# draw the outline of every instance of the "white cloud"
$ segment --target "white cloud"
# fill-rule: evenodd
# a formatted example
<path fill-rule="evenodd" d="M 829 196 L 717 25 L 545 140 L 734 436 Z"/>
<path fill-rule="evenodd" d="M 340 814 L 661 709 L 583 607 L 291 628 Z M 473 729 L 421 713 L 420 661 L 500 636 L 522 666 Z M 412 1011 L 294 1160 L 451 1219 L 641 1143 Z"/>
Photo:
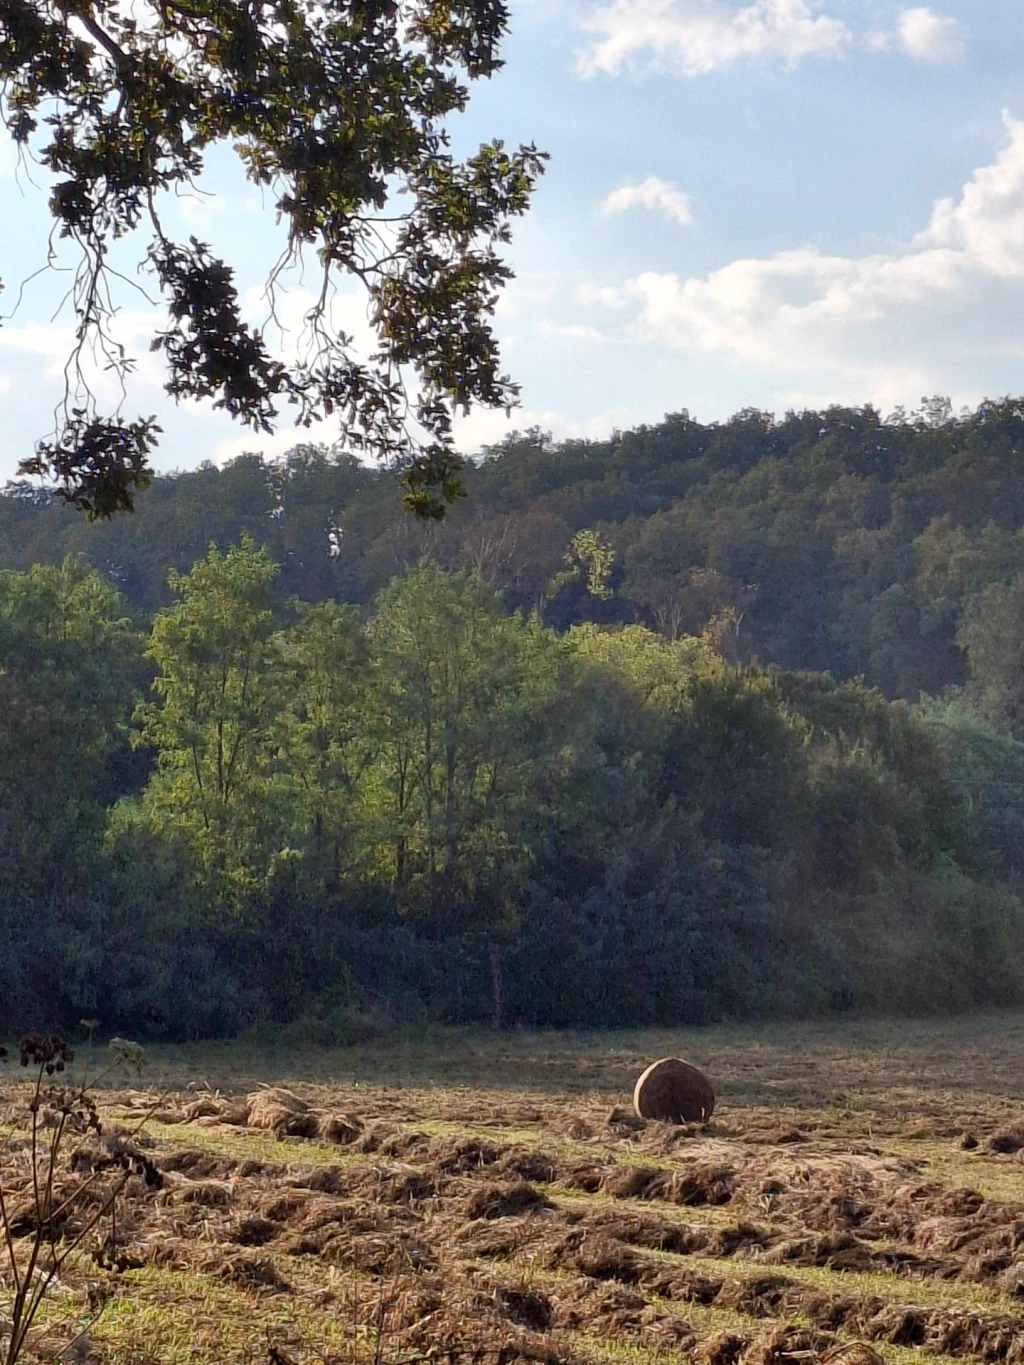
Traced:
<path fill-rule="evenodd" d="M 621 405 L 606 409 L 585 420 L 574 420 L 559 412 L 531 409 L 514 409 L 510 416 L 499 410 L 475 409 L 466 417 L 456 419 L 455 434 L 458 448 L 467 455 L 479 451 L 484 447 L 498 444 L 513 431 L 523 432 L 535 427 L 550 433 L 554 439 L 604 439 L 613 428 L 624 429 L 638 420 L 638 414 Z"/>
<path fill-rule="evenodd" d="M 271 305 L 265 285 L 252 286 L 241 294 L 241 306 L 244 319 L 261 332 L 268 350 L 276 358 L 290 364 L 309 357 L 317 346 L 310 328 L 309 315 L 318 303 L 318 293 L 297 282 L 298 271 L 294 270 L 279 282 Z M 378 349 L 378 340 L 370 323 L 367 296 L 360 288 L 347 291 L 340 290 L 329 297 L 321 324 L 329 334 L 349 338 L 348 353 L 364 362 Z"/>
<path fill-rule="evenodd" d="M 955 388 L 947 377 L 959 375 L 964 364 L 1011 353 L 1021 345 L 1019 318 L 1024 306 L 1024 123 L 1006 116 L 1006 141 L 994 163 L 978 170 L 956 198 L 937 201 L 928 227 L 899 251 L 858 256 L 827 255 L 813 247 L 798 247 L 769 257 L 736 260 L 702 278 L 684 278 L 675 273 L 642 273 L 614 288 L 583 288 L 576 296 L 585 304 L 631 310 L 625 334 L 633 340 L 722 356 L 784 376 L 808 391 L 859 392 L 860 396 L 929 391 L 922 383 L 928 374 Z"/>
<path fill-rule="evenodd" d="M 967 47 L 965 30 L 958 20 L 937 15 L 927 7 L 914 7 L 900 13 L 898 28 L 900 41 L 905 52 L 915 60 L 933 64 L 957 63 L 966 53 Z"/>
<path fill-rule="evenodd" d="M 970 262 L 992 276 L 1010 279 L 1024 279 L 1024 122 L 1003 114 L 1008 139 L 995 162 L 976 171 L 957 199 L 945 198 L 936 202 L 929 227 L 914 240 L 911 250 L 921 254 L 944 248 L 956 251 L 963 262 Z"/>
<path fill-rule="evenodd" d="M 46 370 L 46 374 L 56 374 L 61 369 L 74 342 L 74 329 L 69 326 L 58 327 L 45 325 L 33 320 L 21 326 L 13 326 L 6 324 L 0 328 L 0 351 L 12 352 L 46 358 L 52 363 Z"/>
<path fill-rule="evenodd" d="M 689 197 L 672 184 L 652 175 L 637 185 L 625 185 L 611 192 L 603 201 L 602 212 L 605 216 L 614 216 L 634 208 L 639 207 L 658 213 L 682 226 L 688 226 L 692 221 L 692 211 Z"/>
<path fill-rule="evenodd" d="M 64 390 L 64 370 L 75 343 L 72 323 L 46 324 L 33 320 L 0 326 L 0 392 L 32 396 L 31 437 L 46 434 L 53 410 L 60 403 Z M 202 452 L 221 462 L 248 451 L 262 451 L 269 456 L 283 453 L 303 441 L 333 443 L 341 432 L 338 418 L 306 428 L 295 427 L 293 407 L 281 404 L 278 430 L 272 435 L 248 432 L 233 423 L 219 439 L 215 432 L 224 429 L 209 400 L 183 400 L 177 407 L 181 417 L 209 431 L 210 447 Z M 131 414 L 163 411 L 166 422 L 167 402 L 162 389 L 167 377 L 163 357 L 150 351 L 149 340 L 167 324 L 164 310 L 124 310 L 116 315 L 109 325 L 110 335 L 137 362 L 127 382 L 127 407 Z M 287 363 L 308 352 L 310 341 L 306 316 L 316 300 L 315 292 L 289 281 L 278 293 L 272 318 L 264 286 L 243 290 L 241 300 L 244 318 L 263 331 L 269 351 Z M 329 302 L 326 326 L 353 339 L 353 353 L 364 359 L 376 346 L 368 319 L 365 296 L 355 291 L 336 294 Z M 82 380 L 104 411 L 115 410 L 125 400 L 115 373 L 108 368 L 104 356 L 88 347 L 82 357 Z M 0 460 L 8 453 L 0 441 Z"/>
<path fill-rule="evenodd" d="M 583 21 L 583 29 L 593 37 L 589 46 L 578 54 L 577 70 L 584 77 L 619 74 L 622 70 L 654 69 L 692 77 L 726 67 L 744 59 L 773 58 L 791 67 L 810 57 L 835 57 L 845 52 L 853 38 L 846 22 L 814 12 L 807 0 L 755 0 L 739 7 L 721 0 L 611 0 Z"/>
<path fill-rule="evenodd" d="M 458 449 L 467 454 L 476 452 L 484 447 L 499 444 L 511 431 L 527 431 L 532 427 L 539 427 L 545 431 L 552 431 L 562 425 L 563 420 L 557 412 L 517 408 L 510 416 L 500 409 L 473 408 L 468 415 L 456 417 L 454 432 Z"/>
<path fill-rule="evenodd" d="M 575 292 L 576 300 L 585 306 L 598 305 L 608 308 L 619 308 L 625 306 L 627 301 L 621 290 L 614 286 L 597 286 L 588 281 L 583 281 L 577 287 Z"/>
<path fill-rule="evenodd" d="M 55 402 L 63 390 L 64 373 L 75 346 L 75 329 L 71 323 L 45 324 L 32 320 L 21 324 L 0 326 L 0 369 L 8 376 L 14 374 L 23 358 L 31 358 L 32 377 L 60 381 L 59 387 L 51 386 Z M 163 370 L 160 360 L 149 349 L 149 340 L 163 324 L 163 314 L 155 310 L 123 310 L 108 321 L 107 330 L 111 344 L 122 347 L 135 362 L 131 377 L 126 381 L 134 391 L 139 383 L 152 384 L 162 382 Z M 122 396 L 120 384 L 107 356 L 97 344 L 83 347 L 80 358 L 81 380 L 99 400 L 119 402 Z M 74 388 L 76 378 L 73 368 L 69 370 L 69 380 Z"/>
<path fill-rule="evenodd" d="M 773 59 L 791 68 L 809 58 L 843 57 L 854 45 L 855 34 L 846 21 L 817 11 L 815 0 L 754 0 L 742 5 L 733 0 L 608 0 L 582 20 L 582 27 L 592 41 L 577 55 L 577 73 L 584 77 L 650 70 L 693 77 L 731 66 L 740 60 Z M 937 14 L 925 5 L 902 10 L 895 30 L 871 30 L 856 39 L 861 47 L 876 54 L 900 51 L 916 61 L 934 64 L 957 63 L 967 52 L 966 30 L 958 20 Z"/>

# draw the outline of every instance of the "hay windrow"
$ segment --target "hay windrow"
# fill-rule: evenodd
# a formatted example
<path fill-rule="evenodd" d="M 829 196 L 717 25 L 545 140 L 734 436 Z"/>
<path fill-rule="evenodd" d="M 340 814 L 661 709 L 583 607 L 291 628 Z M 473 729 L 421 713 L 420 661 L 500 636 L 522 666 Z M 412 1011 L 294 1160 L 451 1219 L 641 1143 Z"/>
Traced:
<path fill-rule="evenodd" d="M 102 1264 L 69 1277 L 68 1293 L 86 1299 L 101 1276 L 109 1306 L 98 1330 L 102 1365 L 188 1365 L 171 1344 L 195 1321 L 195 1364 L 240 1365 L 372 1365 L 376 1314 L 385 1306 L 387 1350 L 378 1365 L 472 1349 L 474 1365 L 527 1361 L 566 1365 L 614 1365 L 617 1351 L 700 1365 L 874 1365 L 897 1356 L 899 1365 L 939 1353 L 951 1359 L 1024 1365 L 1024 1205 L 1008 1182 L 998 1197 L 991 1192 L 992 1172 L 1016 1173 L 1021 1159 L 1004 1147 L 1013 1118 L 935 1105 L 934 1137 L 906 1138 L 903 1118 L 884 1131 L 847 1133 L 837 1112 L 728 1107 L 711 1121 L 677 1126 L 638 1117 L 607 1098 L 532 1097 L 360 1088 L 326 1090 L 296 1085 L 263 1087 L 236 1097 L 214 1091 L 171 1096 L 139 1138 L 139 1149 L 160 1176 L 160 1189 L 133 1177 L 124 1218 Z M 84 1180 L 103 1160 L 103 1146 L 80 1143 L 68 1180 Z M 9 1183 L 25 1182 L 25 1147 L 17 1137 L 1 1156 Z M 148 1112 L 140 1092 L 108 1099 L 119 1120 Z M 136 1296 L 145 1308 L 147 1328 L 123 1341 Z M 965 1130 L 980 1135 L 977 1149 L 958 1146 Z"/>

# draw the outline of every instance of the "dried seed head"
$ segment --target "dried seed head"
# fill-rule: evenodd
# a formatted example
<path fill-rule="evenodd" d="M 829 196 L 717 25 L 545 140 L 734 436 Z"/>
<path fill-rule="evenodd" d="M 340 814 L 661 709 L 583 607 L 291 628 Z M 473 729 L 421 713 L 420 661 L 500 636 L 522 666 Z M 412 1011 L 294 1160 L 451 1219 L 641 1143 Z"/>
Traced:
<path fill-rule="evenodd" d="M 74 1055 L 73 1051 L 66 1041 L 56 1034 L 49 1035 L 30 1031 L 19 1040 L 19 1052 L 22 1066 L 32 1064 L 44 1067 L 51 1076 L 56 1070 L 73 1061 Z"/>

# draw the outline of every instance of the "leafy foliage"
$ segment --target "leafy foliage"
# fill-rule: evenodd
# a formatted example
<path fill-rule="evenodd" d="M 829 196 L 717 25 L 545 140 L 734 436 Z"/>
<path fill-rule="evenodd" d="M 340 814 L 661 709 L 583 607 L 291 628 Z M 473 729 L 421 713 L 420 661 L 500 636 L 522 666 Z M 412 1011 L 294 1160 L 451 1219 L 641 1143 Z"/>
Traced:
<path fill-rule="evenodd" d="M 509 440 L 461 473 L 468 495 L 439 522 L 409 518 L 398 508 L 394 474 L 361 466 L 348 452 L 304 446 L 275 463 L 252 456 L 155 481 L 134 516 L 92 527 L 20 484 L 0 498 L 0 562 L 17 569 L 79 551 L 124 591 L 134 606 L 149 612 L 168 604 L 167 568 L 186 572 L 212 540 L 226 546 L 248 529 L 280 566 L 279 591 L 312 602 L 331 599 L 367 607 L 394 576 L 426 555 L 449 570 L 472 569 L 502 593 L 506 609 L 535 611 L 560 633 L 587 620 L 605 626 L 642 622 L 665 636 L 703 636 L 729 660 L 829 673 L 839 681 L 861 677 L 887 697 L 910 701 L 970 682 L 972 653 L 979 661 L 971 705 L 986 706 L 979 691 L 994 686 L 983 640 L 969 634 L 976 613 L 983 629 L 991 614 L 976 606 L 979 593 L 1000 585 L 1007 591 L 1024 568 L 1023 420 L 1010 400 L 936 426 L 933 412 L 887 421 L 870 409 L 791 414 L 781 421 L 745 413 L 722 425 L 702 425 L 681 414 L 603 442 L 550 443 L 537 431 Z"/>
<path fill-rule="evenodd" d="M 259 883 L 276 843 L 267 824 L 272 821 L 273 723 L 279 703 L 273 616 L 269 589 L 277 570 L 265 552 L 247 540 L 222 556 L 215 548 L 186 576 L 172 575 L 171 584 L 180 601 L 154 619 L 149 652 L 158 669 L 153 688 L 159 700 L 138 708 L 139 742 L 157 752 L 157 769 L 146 790 L 145 813 L 154 826 L 184 839 L 210 905 L 228 907 Z"/>
<path fill-rule="evenodd" d="M 953 707 L 914 711 L 857 682 L 728 661 L 711 633 L 666 638 L 644 625 L 579 625 L 562 634 L 506 604 L 479 575 L 422 560 L 392 578 L 366 615 L 331 601 L 309 606 L 284 597 L 270 554 L 249 537 L 171 576 L 172 599 L 149 623 L 150 700 L 141 701 L 143 641 L 114 592 L 79 561 L 2 576 L 0 681 L 13 723 L 3 732 L 6 790 L 0 846 L 6 1010 L 48 1018 L 100 1017 L 109 1026 L 167 1038 L 222 1033 L 270 1021 L 336 1040 L 367 1014 L 571 1025 L 654 1023 L 841 1009 L 916 1009 L 1018 1001 L 1024 989 L 1012 795 L 1020 746 Z M 43 736 L 31 708 L 55 708 L 63 723 Z M 136 758 L 126 740 L 134 701 Z M 52 766 L 67 773 L 58 791 L 48 777 Z"/>
<path fill-rule="evenodd" d="M 229 0 L 153 0 L 130 8 L 107 2 L 69 7 L 53 0 L 14 0 L 0 8 L 0 112 L 18 151 L 31 153 L 52 179 L 49 206 L 55 230 L 82 250 L 73 292 L 77 329 L 70 384 L 58 430 L 23 466 L 24 473 L 51 475 L 62 495 L 99 519 L 127 506 L 149 479 L 147 457 L 160 431 L 152 419 L 127 422 L 97 413 L 81 361 L 94 346 L 123 379 L 135 363 L 110 335 L 112 253 L 120 240 L 147 233 L 143 259 L 167 303 L 168 322 L 151 343 L 168 364 L 167 390 L 174 398 L 208 399 L 257 432 L 271 431 L 282 405 L 294 406 L 299 425 L 338 415 L 349 447 L 408 465 L 408 500 L 416 512 L 436 518 L 461 490 L 450 428 L 456 409 L 511 406 L 517 390 L 501 369 L 489 316 L 511 272 L 500 256 L 512 219 L 525 211 L 545 158 L 532 145 L 512 151 L 495 140 L 460 162 L 450 153 L 447 120 L 467 106 L 468 81 L 493 74 L 509 16 L 502 0 L 353 0 L 329 5 L 272 0 L 241 7 Z M 270 189 L 287 233 L 283 266 L 312 251 L 322 272 L 318 298 L 307 318 L 307 346 L 294 365 L 274 360 L 262 333 L 245 323 L 232 267 L 198 239 L 173 241 L 165 225 L 161 198 L 196 182 L 213 147 L 232 146 L 252 183 Z M 365 286 L 379 349 L 368 361 L 354 357 L 349 339 L 331 328 L 327 304 L 337 275 L 351 275 Z"/>
<path fill-rule="evenodd" d="M 572 685 L 563 651 L 537 624 L 506 616 L 497 595 L 478 579 L 425 565 L 394 581 L 380 596 L 369 633 L 374 665 L 370 728 L 376 754 L 374 800 L 387 844 L 386 866 L 399 903 L 445 927 L 459 927 L 469 913 L 477 928 L 499 927 L 514 919 L 535 832 L 560 771 L 555 728 L 570 699 Z"/>
<path fill-rule="evenodd" d="M 1007 402 L 955 420 L 938 408 L 885 422 L 871 412 L 739 417 L 715 428 L 682 417 L 602 443 L 553 444 L 529 432 L 465 471 L 470 497 L 440 522 L 407 518 L 396 505 L 393 475 L 309 445 L 272 464 L 254 456 L 155 482 L 135 517 L 94 526 L 16 485 L 0 501 L 0 550 L 13 567 L 72 549 L 92 561 L 4 575 L 2 674 L 13 722 L 2 734 L 11 798 L 0 829 L 5 995 L 45 1017 L 96 1015 L 134 1032 L 175 1037 L 227 1032 L 268 1020 L 343 1038 L 363 1015 L 575 1025 L 647 1023 L 836 1010 L 959 1008 L 1021 999 L 1019 628 L 1024 508 L 1018 469 L 1024 433 L 1017 405 Z M 146 684 L 143 629 L 158 688 L 139 710 L 134 752 L 126 723 Z M 45 781 L 63 746 L 69 757 L 65 790 Z M 33 975 L 17 943 L 30 906 Z M 58 723 L 39 739 L 45 713 L 66 703 Z"/>
<path fill-rule="evenodd" d="M 0 573 L 0 887 L 0 989 L 12 1023 L 29 1017 L 19 1012 L 35 994 L 60 994 L 73 978 L 66 965 L 86 936 L 101 851 L 105 808 L 140 779 L 127 745 L 133 690 L 142 684 L 141 641 L 116 593 L 80 561 L 68 560 L 60 567 L 38 566 L 26 574 Z"/>

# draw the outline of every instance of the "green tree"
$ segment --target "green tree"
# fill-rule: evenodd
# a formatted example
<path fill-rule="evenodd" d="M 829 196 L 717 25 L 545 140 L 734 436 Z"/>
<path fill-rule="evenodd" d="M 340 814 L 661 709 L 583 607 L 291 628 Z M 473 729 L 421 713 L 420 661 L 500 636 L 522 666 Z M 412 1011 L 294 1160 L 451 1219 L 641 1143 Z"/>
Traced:
<path fill-rule="evenodd" d="M 971 836 L 971 850 L 985 870 L 1018 889 L 1024 881 L 1024 849 L 1019 838 L 1024 819 L 1024 742 L 999 732 L 964 705 L 962 698 L 941 701 L 929 700 L 916 709 L 945 761 L 950 785 L 960 799 Z"/>
<path fill-rule="evenodd" d="M 125 743 L 134 687 L 140 682 L 141 642 L 118 594 L 79 559 L 67 559 L 58 567 L 39 565 L 24 573 L 0 572 L 0 857 L 5 865 L 0 880 L 9 885 L 59 876 L 65 853 L 82 821 L 93 822 L 111 793 L 111 759 Z"/>
<path fill-rule="evenodd" d="M 329 892 L 336 892 L 349 865 L 363 856 L 357 845 L 359 787 L 370 758 L 365 722 L 368 693 L 368 651 L 357 609 L 325 603 L 313 606 L 298 603 L 299 621 L 279 636 L 279 658 L 288 680 L 279 726 L 281 771 L 292 789 L 298 844 L 307 850 L 310 869 Z"/>
<path fill-rule="evenodd" d="M 687 534 L 687 527 L 669 513 L 663 513 L 652 517 L 643 523 L 625 556 L 626 570 L 622 592 L 640 608 L 667 638 L 672 639 L 685 632 L 696 633 L 712 613 L 707 611 L 699 621 L 693 621 L 692 587 L 699 577 L 706 577 L 705 571 L 699 568 L 702 551 L 694 536 Z"/>
<path fill-rule="evenodd" d="M 148 652 L 158 671 L 153 687 L 157 700 L 138 707 L 139 740 L 156 752 L 156 769 L 143 795 L 143 815 L 150 824 L 182 842 L 209 909 L 239 905 L 266 883 L 282 850 L 286 817 L 282 812 L 277 774 L 276 722 L 282 707 L 281 671 L 271 592 L 278 567 L 249 537 L 223 554 L 214 545 L 187 575 L 172 573 L 170 583 L 178 602 L 154 617 Z"/>
<path fill-rule="evenodd" d="M 670 798 L 687 811 L 705 836 L 741 844 L 774 844 L 790 831 L 803 774 L 804 723 L 786 707 L 774 679 L 756 670 L 729 667 L 709 639 L 685 637 L 670 642 L 643 626 L 605 632 L 587 626 L 572 632 L 572 642 L 581 655 L 627 690 L 630 701 L 617 703 L 616 712 L 631 704 L 640 708 L 644 727 L 637 738 L 648 778 L 659 800 Z"/>
<path fill-rule="evenodd" d="M 967 656 L 969 675 L 964 694 L 980 716 L 992 725 L 1018 739 L 1024 738 L 1024 573 L 1019 573 L 1008 583 L 991 583 L 967 601 L 956 639 Z"/>
<path fill-rule="evenodd" d="M 374 782 L 368 797 L 377 823 L 386 872 L 405 910 L 441 932 L 482 932 L 491 939 L 495 1014 L 502 1014 L 500 948 L 514 936 L 523 880 L 550 805 L 563 756 L 556 719 L 572 701 L 566 662 L 561 644 L 536 622 L 507 616 L 495 591 L 466 572 L 452 575 L 426 563 L 397 579 L 381 594 L 369 630 L 373 667 L 370 729 L 376 752 Z"/>
<path fill-rule="evenodd" d="M 36 566 L 26 573 L 0 572 L 0 1029 L 18 1027 L 75 995 L 75 984 L 85 964 L 97 956 L 102 937 L 101 918 L 91 916 L 91 903 L 103 894 L 102 837 L 106 805 L 118 794 L 126 767 L 128 724 L 141 673 L 142 641 L 126 614 L 123 599 L 80 560 L 66 559 L 60 567 Z"/>
<path fill-rule="evenodd" d="M 408 499 L 417 511 L 438 516 L 459 490 L 451 417 L 472 404 L 509 407 L 517 390 L 502 372 L 489 316 L 511 272 L 498 253 L 510 234 L 510 220 L 525 211 L 544 159 L 532 145 L 511 152 L 495 140 L 460 162 L 450 154 L 446 121 L 468 104 L 468 81 L 494 73 L 509 17 L 503 0 L 347 0 L 330 6 L 299 6 L 279 0 L 243 7 L 230 0 L 146 1 L 129 11 L 105 2 L 68 7 L 57 0 L 13 0 L 0 8 L 0 99 L 4 121 L 18 151 L 32 155 L 51 181 L 49 203 L 56 233 L 80 247 L 81 261 L 73 294 L 76 339 L 61 424 L 22 467 L 28 473 L 50 475 L 62 494 L 98 518 L 132 505 L 133 491 L 149 480 L 147 459 L 160 431 L 152 417 L 128 421 L 99 412 L 83 374 L 82 357 L 94 346 L 124 379 L 135 362 L 109 338 L 113 244 L 144 232 L 143 262 L 167 301 L 168 321 L 152 340 L 168 366 L 167 391 L 175 398 L 208 399 L 257 431 L 270 431 L 282 403 L 294 406 L 299 424 L 339 414 L 350 445 L 405 462 Z M 223 144 L 233 148 L 252 182 L 270 189 L 286 229 L 285 260 L 313 253 L 322 272 L 302 362 L 286 366 L 272 356 L 262 335 L 244 322 L 231 267 L 197 239 L 173 240 L 162 212 L 163 200 L 200 177 L 209 152 Z M 327 315 L 333 283 L 339 273 L 363 282 L 379 347 L 375 359 L 359 363 Z"/>
<path fill-rule="evenodd" d="M 565 569 L 552 579 L 548 592 L 552 597 L 563 588 L 577 582 L 582 583 L 590 596 L 600 601 L 606 601 L 612 597 L 611 581 L 615 566 L 616 558 L 614 549 L 602 533 L 590 527 L 578 532 L 573 538 L 564 558 Z"/>
<path fill-rule="evenodd" d="M 589 623 L 570 631 L 568 638 L 573 648 L 585 659 L 626 684 L 632 693 L 633 704 L 665 715 L 683 706 L 687 688 L 697 670 L 722 675 L 725 670 L 706 641 L 692 637 L 680 637 L 667 640 L 644 626 L 630 626 L 617 630 L 602 630 Z"/>

